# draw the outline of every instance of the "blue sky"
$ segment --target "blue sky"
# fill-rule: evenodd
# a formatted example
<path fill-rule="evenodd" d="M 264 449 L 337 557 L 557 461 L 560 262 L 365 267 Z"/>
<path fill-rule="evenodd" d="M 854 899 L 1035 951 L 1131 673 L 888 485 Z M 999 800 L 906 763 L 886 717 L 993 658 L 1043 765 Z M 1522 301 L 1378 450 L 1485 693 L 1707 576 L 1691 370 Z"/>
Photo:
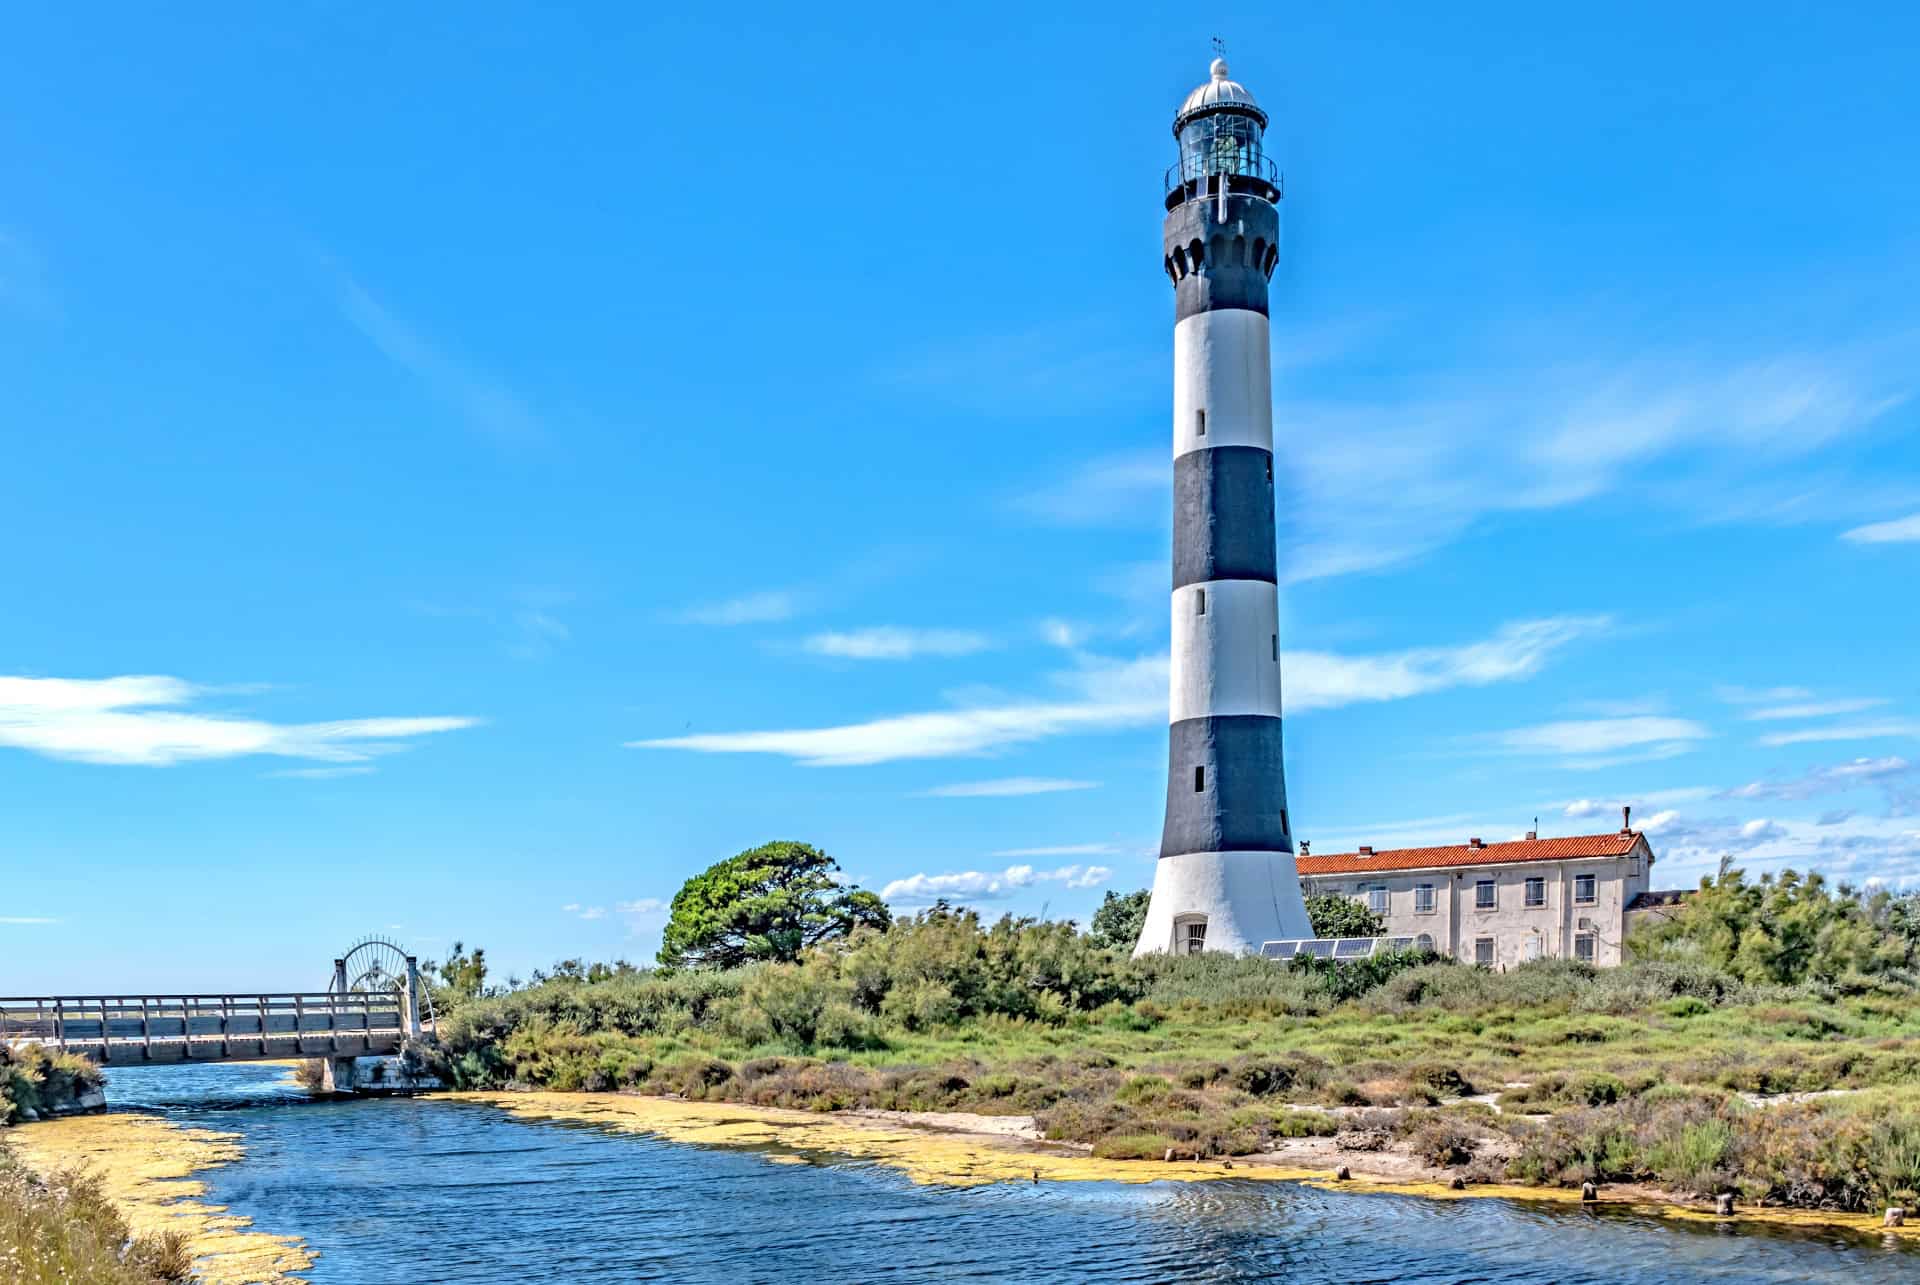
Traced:
<path fill-rule="evenodd" d="M 706 863 L 772 837 L 809 839 L 905 910 L 942 891 L 986 907 L 1084 917 L 1103 893 L 1150 882 L 1164 782 L 1171 301 L 1158 261 L 1159 197 L 1173 107 L 1204 75 L 1213 33 L 1274 118 L 1268 143 L 1288 175 L 1273 320 L 1291 808 L 1318 849 L 1611 828 L 1630 801 L 1662 853 L 1658 883 L 1689 885 L 1721 855 L 1903 885 L 1920 881 L 1920 447 L 1916 447 L 1920 23 L 1906 7 L 1540 6 L 1159 6 L 741 9 L 721 21 L 609 5 L 560 16 L 478 6 L 447 17 L 337 9 L 17 14 L 0 67 L 0 955 L 0 991 L 320 985 L 339 946 L 387 930 L 429 956 L 462 937 L 519 973 L 565 955 L 650 957 L 668 897 Z"/>

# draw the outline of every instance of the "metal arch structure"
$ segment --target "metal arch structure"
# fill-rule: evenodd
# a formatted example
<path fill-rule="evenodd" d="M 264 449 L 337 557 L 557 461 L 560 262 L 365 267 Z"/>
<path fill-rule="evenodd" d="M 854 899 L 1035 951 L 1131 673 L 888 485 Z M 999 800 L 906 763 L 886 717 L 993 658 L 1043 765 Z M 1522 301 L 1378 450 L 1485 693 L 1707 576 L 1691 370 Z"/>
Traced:
<path fill-rule="evenodd" d="M 410 1011 L 408 1026 L 416 1035 L 423 1026 L 431 1029 L 435 1019 L 430 988 L 421 983 L 417 958 L 398 942 L 384 936 L 372 935 L 357 940 L 336 960 L 328 991 L 335 994 L 391 994 L 404 998 Z"/>

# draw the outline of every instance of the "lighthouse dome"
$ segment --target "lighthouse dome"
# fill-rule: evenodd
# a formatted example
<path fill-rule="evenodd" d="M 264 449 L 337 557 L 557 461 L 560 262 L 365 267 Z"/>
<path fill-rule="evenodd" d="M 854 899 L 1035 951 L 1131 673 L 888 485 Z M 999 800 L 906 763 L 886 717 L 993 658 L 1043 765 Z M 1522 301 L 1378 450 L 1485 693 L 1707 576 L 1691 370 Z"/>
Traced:
<path fill-rule="evenodd" d="M 1231 78 L 1228 65 L 1224 58 L 1215 58 L 1211 64 L 1209 80 L 1193 90 L 1182 103 L 1174 123 L 1176 135 L 1186 123 L 1197 117 L 1218 112 L 1233 112 L 1254 116 L 1264 127 L 1267 118 L 1250 91 L 1243 85 Z"/>

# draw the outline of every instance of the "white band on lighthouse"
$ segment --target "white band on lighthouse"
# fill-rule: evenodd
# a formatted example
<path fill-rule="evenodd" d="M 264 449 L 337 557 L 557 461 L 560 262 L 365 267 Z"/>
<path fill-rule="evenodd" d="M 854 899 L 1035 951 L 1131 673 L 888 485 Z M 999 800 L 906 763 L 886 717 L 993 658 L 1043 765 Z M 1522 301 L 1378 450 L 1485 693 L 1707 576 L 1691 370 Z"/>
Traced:
<path fill-rule="evenodd" d="M 1271 583 L 1254 580 L 1215 580 L 1178 588 L 1172 596 L 1172 654 L 1169 722 L 1218 715 L 1267 715 L 1277 717 L 1281 714 L 1281 680 L 1277 633 L 1277 588 Z"/>
<path fill-rule="evenodd" d="M 1230 308 L 1198 313 L 1178 322 L 1174 335 L 1174 456 L 1204 448 L 1239 445 L 1272 450 L 1272 419 L 1268 316 L 1248 309 Z"/>

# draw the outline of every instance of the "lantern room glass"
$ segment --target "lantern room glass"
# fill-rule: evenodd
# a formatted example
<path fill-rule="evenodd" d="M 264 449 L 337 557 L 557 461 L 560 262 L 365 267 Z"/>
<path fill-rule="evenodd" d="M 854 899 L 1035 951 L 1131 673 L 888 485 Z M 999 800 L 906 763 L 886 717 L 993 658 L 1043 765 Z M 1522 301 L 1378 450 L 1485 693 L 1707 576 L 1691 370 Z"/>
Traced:
<path fill-rule="evenodd" d="M 1191 181 L 1215 174 L 1258 176 L 1263 172 L 1262 125 L 1252 117 L 1232 112 L 1215 112 L 1195 119 L 1181 129 L 1179 135 L 1182 182 Z"/>

